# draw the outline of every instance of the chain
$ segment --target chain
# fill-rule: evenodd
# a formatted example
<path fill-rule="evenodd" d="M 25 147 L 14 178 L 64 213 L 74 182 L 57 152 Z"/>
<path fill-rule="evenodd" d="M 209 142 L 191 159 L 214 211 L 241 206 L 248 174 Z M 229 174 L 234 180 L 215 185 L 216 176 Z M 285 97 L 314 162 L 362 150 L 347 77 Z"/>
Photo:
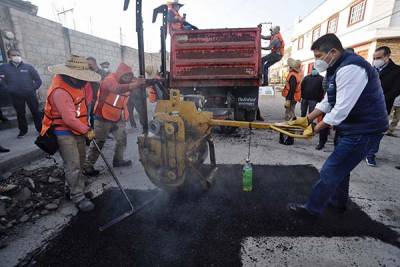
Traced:
<path fill-rule="evenodd" d="M 251 147 L 251 140 L 252 130 L 251 123 L 249 123 L 249 136 L 248 149 L 248 153 L 247 160 L 250 161 Z"/>

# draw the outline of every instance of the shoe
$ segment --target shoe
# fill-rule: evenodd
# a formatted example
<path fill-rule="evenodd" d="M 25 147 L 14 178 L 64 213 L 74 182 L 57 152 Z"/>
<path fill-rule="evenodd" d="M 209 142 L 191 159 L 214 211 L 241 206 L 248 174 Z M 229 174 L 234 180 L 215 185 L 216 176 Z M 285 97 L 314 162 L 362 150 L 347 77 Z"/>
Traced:
<path fill-rule="evenodd" d="M 113 167 L 125 167 L 130 166 L 132 165 L 132 161 L 130 160 L 123 160 L 119 161 L 113 161 Z"/>
<path fill-rule="evenodd" d="M 391 132 L 387 132 L 385 135 L 393 137 L 399 137 L 397 135 Z"/>
<path fill-rule="evenodd" d="M 88 167 L 84 168 L 82 172 L 83 174 L 84 175 L 90 177 L 95 177 L 99 175 L 100 173 L 100 171 L 95 169 L 92 167 Z"/>
<path fill-rule="evenodd" d="M 367 165 L 371 167 L 376 167 L 377 165 L 375 158 L 376 157 L 367 157 L 366 160 Z"/>
<path fill-rule="evenodd" d="M 400 170 L 400 166 L 395 166 L 395 168 Z"/>
<path fill-rule="evenodd" d="M 13 184 L 11 184 L 5 181 L 0 181 L 0 194 L 4 194 L 9 193 L 9 194 L 14 193 L 12 192 L 18 189 L 18 186 Z"/>
<path fill-rule="evenodd" d="M 27 133 L 28 132 L 24 132 L 20 131 L 17 137 L 18 138 L 23 138 Z"/>
<path fill-rule="evenodd" d="M 317 150 L 321 150 L 325 147 L 324 146 L 323 144 L 319 144 L 314 148 Z"/>
<path fill-rule="evenodd" d="M 95 207 L 94 203 L 88 199 L 86 198 L 85 198 L 78 203 L 76 205 L 79 209 L 79 210 L 83 212 L 87 212 L 92 211 Z"/>
<path fill-rule="evenodd" d="M 313 214 L 305 208 L 305 206 L 301 204 L 295 203 L 289 203 L 287 207 L 289 211 L 293 213 L 296 217 L 299 217 L 305 219 L 317 219 L 318 217 L 318 215 Z"/>
<path fill-rule="evenodd" d="M 10 150 L 1 146 L 0 147 L 0 153 L 5 153 L 10 152 Z"/>
<path fill-rule="evenodd" d="M 292 137 L 287 137 L 284 143 L 284 145 L 289 146 L 294 145 L 294 138 Z"/>
<path fill-rule="evenodd" d="M 345 213 L 347 211 L 347 207 L 345 206 L 336 206 L 331 203 L 329 203 L 327 207 L 336 213 L 341 214 Z"/>

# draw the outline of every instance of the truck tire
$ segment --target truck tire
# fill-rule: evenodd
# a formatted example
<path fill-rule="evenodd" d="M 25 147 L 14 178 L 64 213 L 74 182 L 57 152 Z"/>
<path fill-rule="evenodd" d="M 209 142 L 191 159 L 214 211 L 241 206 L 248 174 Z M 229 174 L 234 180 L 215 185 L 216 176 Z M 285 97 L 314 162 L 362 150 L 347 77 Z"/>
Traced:
<path fill-rule="evenodd" d="M 246 110 L 245 115 L 245 120 L 249 122 L 252 122 L 256 120 L 256 118 L 257 110 Z"/>

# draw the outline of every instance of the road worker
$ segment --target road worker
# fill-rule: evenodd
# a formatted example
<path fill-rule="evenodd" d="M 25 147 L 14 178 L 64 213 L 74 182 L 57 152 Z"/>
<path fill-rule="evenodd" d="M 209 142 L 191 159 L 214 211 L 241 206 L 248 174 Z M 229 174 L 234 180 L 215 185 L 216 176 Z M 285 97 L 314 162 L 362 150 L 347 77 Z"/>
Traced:
<path fill-rule="evenodd" d="M 53 131 L 56 137 L 60 154 L 64 162 L 64 166 L 66 182 L 69 188 L 71 200 L 75 203 L 80 210 L 85 212 L 94 209 L 94 204 L 84 196 L 85 182 L 85 178 L 82 173 L 83 165 L 85 161 L 85 153 L 86 139 L 92 140 L 94 137 L 94 131 L 89 127 L 88 120 L 88 108 L 85 96 L 85 85 L 89 82 L 99 82 L 102 77 L 89 69 L 88 62 L 84 57 L 72 56 L 65 64 L 50 66 L 49 71 L 55 75 L 48 91 L 45 107 L 45 115 L 42 122 L 41 136 L 45 135 L 49 130 Z"/>
<path fill-rule="evenodd" d="M 167 19 L 169 27 L 169 32 L 171 36 L 174 31 L 185 30 L 197 30 L 198 28 L 187 22 L 185 18 L 179 14 L 179 11 L 183 4 L 179 3 L 179 0 L 173 0 L 175 1 L 171 1 L 167 2 L 168 11 L 168 15 Z"/>
<path fill-rule="evenodd" d="M 268 84 L 268 78 L 269 68 L 273 65 L 281 60 L 284 54 L 285 44 L 285 43 L 282 36 L 280 32 L 280 26 L 276 26 L 271 29 L 271 35 L 267 36 L 260 37 L 264 40 L 270 40 L 270 43 L 268 47 L 261 48 L 264 50 L 269 50 L 272 52 L 262 58 L 263 74 L 263 86 L 267 86 Z"/>
<path fill-rule="evenodd" d="M 285 105 L 284 103 L 285 111 L 285 120 L 288 121 L 293 119 L 296 117 L 295 112 L 296 103 L 301 101 L 301 84 L 302 80 L 301 67 L 301 61 L 289 58 L 287 62 L 289 68 L 289 72 L 287 77 L 285 86 L 282 92 L 282 96 L 285 97 Z M 285 136 L 280 133 L 280 138 L 279 143 L 286 145 L 294 145 L 294 138 Z"/>
<path fill-rule="evenodd" d="M 135 79 L 131 67 L 121 62 L 116 72 L 109 75 L 101 82 L 99 90 L 99 95 L 94 108 L 95 119 L 94 126 L 97 142 L 101 150 L 104 145 L 109 133 L 112 132 L 116 141 L 113 162 L 113 167 L 121 167 L 128 166 L 133 163 L 129 160 L 124 160 L 124 154 L 127 143 L 126 128 L 126 122 L 129 118 L 128 103 L 129 97 L 132 91 L 139 88 L 146 83 L 143 78 Z M 93 144 L 89 149 L 89 153 L 84 168 L 84 173 L 88 175 L 96 175 L 100 172 L 95 170 L 94 166 L 99 156 L 99 152 Z"/>
<path fill-rule="evenodd" d="M 321 73 L 326 71 L 327 91 L 324 98 L 316 107 L 314 111 L 305 117 L 300 117 L 288 124 L 308 127 L 304 134 L 311 135 L 329 127 L 335 127 L 338 136 L 333 153 L 328 158 L 322 167 L 319 180 L 316 184 L 306 204 L 292 203 L 288 205 L 289 210 L 301 217 L 316 217 L 322 214 L 327 206 L 339 212 L 345 212 L 349 196 L 349 187 L 350 173 L 367 155 L 369 150 L 378 144 L 384 133 L 388 128 L 388 119 L 384 95 L 378 73 L 367 61 L 357 54 L 346 52 L 337 36 L 333 34 L 327 34 L 315 41 L 311 48 L 316 59 L 314 68 Z M 321 122 L 314 127 L 307 126 L 315 119 L 322 114 L 326 114 Z"/>

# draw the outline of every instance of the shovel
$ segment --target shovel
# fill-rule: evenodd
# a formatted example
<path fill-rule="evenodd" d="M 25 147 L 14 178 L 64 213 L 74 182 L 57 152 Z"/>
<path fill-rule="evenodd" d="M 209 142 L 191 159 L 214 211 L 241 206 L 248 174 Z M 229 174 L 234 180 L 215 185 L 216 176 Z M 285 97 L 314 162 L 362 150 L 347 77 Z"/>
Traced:
<path fill-rule="evenodd" d="M 138 212 L 146 206 L 155 200 L 158 195 L 157 193 L 153 198 L 152 198 L 144 203 L 136 209 L 126 193 L 120 182 L 114 172 L 111 166 L 105 157 L 95 140 L 92 140 L 92 141 L 99 153 L 101 157 L 106 165 L 108 170 L 128 203 L 130 207 L 129 211 L 128 211 L 121 215 L 113 219 L 107 223 L 99 227 L 99 231 L 103 231 L 118 223 L 132 215 Z"/>

